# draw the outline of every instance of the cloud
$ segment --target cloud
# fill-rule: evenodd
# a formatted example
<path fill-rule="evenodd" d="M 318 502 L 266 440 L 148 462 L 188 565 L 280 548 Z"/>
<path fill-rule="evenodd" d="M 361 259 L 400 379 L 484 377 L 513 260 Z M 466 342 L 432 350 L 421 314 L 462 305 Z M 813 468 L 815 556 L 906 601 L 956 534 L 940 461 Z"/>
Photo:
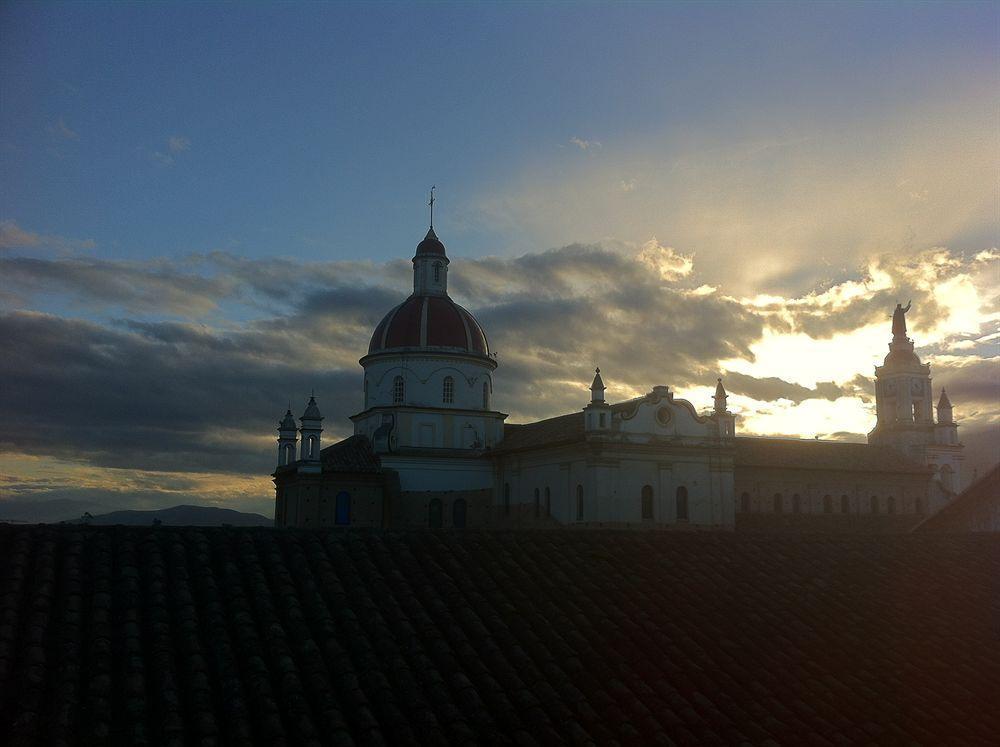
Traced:
<path fill-rule="evenodd" d="M 42 243 L 42 237 L 36 233 L 22 229 L 12 220 L 0 221 L 0 249 L 20 248 L 33 247 Z"/>
<path fill-rule="evenodd" d="M 59 118 L 57 122 L 48 126 L 46 129 L 51 136 L 59 140 L 68 141 L 75 141 L 79 140 L 79 134 L 68 126 L 63 118 Z"/>
<path fill-rule="evenodd" d="M 21 228 L 15 221 L 11 220 L 0 221 L 0 250 L 8 249 L 48 248 L 61 250 L 84 249 L 93 249 L 96 243 L 92 240 L 76 240 L 54 235 L 47 235 Z"/>
<path fill-rule="evenodd" d="M 859 112 L 817 123 L 806 110 L 757 112 L 756 116 L 720 120 L 689 129 L 680 124 L 632 138 L 595 157 L 561 162 L 558 156 L 534 159 L 503 180 L 494 180 L 470 197 L 470 210 L 493 231 L 502 232 L 515 245 L 562 245 L 569 237 L 601 235 L 635 243 L 655 234 L 699 258 L 703 281 L 741 295 L 763 292 L 787 296 L 820 284 L 850 279 L 868 258 L 889 251 L 906 254 L 941 246 L 980 250 L 995 244 L 1000 134 L 996 119 L 997 93 L 994 88 L 956 92 L 943 101 L 917 101 L 881 114 L 883 122 Z M 622 173 L 643 187 L 632 192 L 608 187 L 622 183 Z"/>
<path fill-rule="evenodd" d="M 167 141 L 169 150 L 173 153 L 180 153 L 189 150 L 191 142 L 188 138 L 177 135 L 169 137 Z"/>
<path fill-rule="evenodd" d="M 94 490 L 110 491 L 108 500 L 153 501 L 183 494 L 186 502 L 213 479 L 216 499 L 248 502 L 269 497 L 224 491 L 225 474 L 267 493 L 276 421 L 288 401 L 297 409 L 313 387 L 319 395 L 330 441 L 350 433 L 348 416 L 360 408 L 361 358 L 377 321 L 409 293 L 409 262 L 256 260 L 218 252 L 171 261 L 128 262 L 79 257 L 64 259 L 0 258 L 0 273 L 21 296 L 21 308 L 0 316 L 0 336 L 7 352 L 0 362 L 0 452 L 58 462 L 66 476 L 78 469 L 109 470 L 129 487 L 122 493 L 96 479 Z M 989 251 L 968 256 L 945 250 L 873 257 L 858 276 L 804 294 L 743 297 L 701 282 L 701 263 L 653 238 L 640 246 L 621 243 L 575 244 L 514 257 L 486 257 L 453 262 L 449 283 L 453 296 L 479 318 L 499 359 L 495 400 L 517 423 L 577 410 L 588 401 L 593 367 L 601 365 L 612 401 L 628 400 L 664 383 L 702 409 L 709 408 L 715 378 L 723 375 L 743 433 L 784 434 L 862 440 L 873 423 L 872 368 L 887 352 L 890 312 L 896 298 L 914 297 L 909 326 L 921 356 L 933 366 L 935 388 L 946 385 L 966 434 L 981 434 L 1000 419 L 997 392 L 997 254 Z M 89 316 L 79 320 L 42 311 L 53 297 Z M 137 465 L 152 475 L 150 487 L 134 474 Z M 183 489 L 184 478 L 198 483 Z"/>
<path fill-rule="evenodd" d="M 601 143 L 596 140 L 591 140 L 583 139 L 574 136 L 570 138 L 569 142 L 581 150 L 597 149 L 601 147 Z"/>

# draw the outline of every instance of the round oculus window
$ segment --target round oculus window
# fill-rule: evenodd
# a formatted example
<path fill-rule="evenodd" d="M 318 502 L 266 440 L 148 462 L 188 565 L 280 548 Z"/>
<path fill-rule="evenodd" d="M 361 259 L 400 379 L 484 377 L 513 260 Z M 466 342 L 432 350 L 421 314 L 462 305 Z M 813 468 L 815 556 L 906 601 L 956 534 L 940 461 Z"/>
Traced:
<path fill-rule="evenodd" d="M 672 416 L 670 408 L 665 406 L 659 408 L 656 412 L 656 418 L 658 422 L 662 425 L 667 425 L 670 421 Z"/>

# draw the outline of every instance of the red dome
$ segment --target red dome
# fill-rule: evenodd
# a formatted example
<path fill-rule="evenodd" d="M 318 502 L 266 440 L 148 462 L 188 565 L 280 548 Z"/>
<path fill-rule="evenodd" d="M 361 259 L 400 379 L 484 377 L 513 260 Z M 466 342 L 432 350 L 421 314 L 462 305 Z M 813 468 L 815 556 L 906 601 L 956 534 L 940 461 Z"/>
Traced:
<path fill-rule="evenodd" d="M 375 328 L 369 347 L 369 354 L 402 348 L 447 348 L 485 355 L 490 353 L 484 332 L 473 315 L 446 296 L 413 295 L 390 311 Z"/>

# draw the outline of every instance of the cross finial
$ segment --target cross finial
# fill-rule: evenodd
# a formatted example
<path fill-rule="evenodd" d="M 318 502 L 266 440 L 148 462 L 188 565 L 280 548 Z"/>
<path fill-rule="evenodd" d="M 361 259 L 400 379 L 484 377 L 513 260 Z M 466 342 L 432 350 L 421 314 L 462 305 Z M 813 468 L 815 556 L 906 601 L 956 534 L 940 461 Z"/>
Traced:
<path fill-rule="evenodd" d="M 430 192 L 430 199 L 428 203 L 430 210 L 430 227 L 433 228 L 433 214 L 435 199 L 434 192 L 437 187 L 432 185 Z"/>

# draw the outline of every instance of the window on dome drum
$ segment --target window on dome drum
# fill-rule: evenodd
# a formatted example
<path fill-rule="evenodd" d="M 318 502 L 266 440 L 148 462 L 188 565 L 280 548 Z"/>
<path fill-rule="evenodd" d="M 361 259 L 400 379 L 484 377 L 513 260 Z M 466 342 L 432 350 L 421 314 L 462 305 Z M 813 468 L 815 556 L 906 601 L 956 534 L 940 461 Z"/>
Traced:
<path fill-rule="evenodd" d="M 894 496 L 888 496 L 887 501 L 887 513 L 891 515 L 896 513 L 896 507 L 895 500 Z"/>
<path fill-rule="evenodd" d="M 544 506 L 545 516 L 548 517 L 551 515 L 551 495 L 549 487 L 545 487 L 545 499 Z"/>
<path fill-rule="evenodd" d="M 873 495 L 870 499 L 870 511 L 873 515 L 879 513 L 879 504 L 877 496 Z"/>
<path fill-rule="evenodd" d="M 505 517 L 510 515 L 511 492 L 509 483 L 504 483 L 504 489 L 503 508 Z"/>
<path fill-rule="evenodd" d="M 743 492 L 741 496 L 740 503 L 740 508 L 741 512 L 745 513 L 749 513 L 751 510 L 751 495 L 747 492 Z"/>
<path fill-rule="evenodd" d="M 350 524 L 351 495 L 345 491 L 340 491 L 335 498 L 335 524 L 345 526 Z"/>
<path fill-rule="evenodd" d="M 454 379 L 450 376 L 446 376 L 443 381 L 443 403 L 454 403 Z"/>
<path fill-rule="evenodd" d="M 433 278 L 435 283 L 440 282 L 441 268 L 441 264 L 436 262 L 433 266 Z"/>
<path fill-rule="evenodd" d="M 793 494 L 792 505 L 793 513 L 797 514 L 801 513 L 801 498 L 799 494 Z"/>
<path fill-rule="evenodd" d="M 539 518 L 540 514 L 540 493 L 538 488 L 534 488 L 534 514 L 535 518 Z"/>
<path fill-rule="evenodd" d="M 442 527 L 443 519 L 443 507 L 440 499 L 435 498 L 430 501 L 428 508 L 428 526 L 432 529 L 438 529 Z"/>
<path fill-rule="evenodd" d="M 824 509 L 824 513 L 829 514 L 833 512 L 833 500 L 831 495 L 827 494 L 828 495 L 824 495 L 823 503 Z"/>
<path fill-rule="evenodd" d="M 677 521 L 686 521 L 689 519 L 688 492 L 686 486 L 681 486 L 677 488 L 676 495 L 676 505 Z"/>
<path fill-rule="evenodd" d="M 577 520 L 583 520 L 584 516 L 584 490 L 582 485 L 578 485 L 576 489 L 576 516 Z"/>
<path fill-rule="evenodd" d="M 363 400 L 364 408 L 367 408 L 368 404 L 368 381 L 365 377 L 363 388 Z"/>
<path fill-rule="evenodd" d="M 393 404 L 401 404 L 404 402 L 405 388 L 405 383 L 402 376 L 396 376 L 393 381 Z"/>
<path fill-rule="evenodd" d="M 483 408 L 488 410 L 490 406 L 489 389 L 489 380 L 483 382 L 482 394 Z"/>
<path fill-rule="evenodd" d="M 644 485 L 641 491 L 641 518 L 644 520 L 651 520 L 654 518 L 653 495 L 653 488 L 649 485 Z"/>
<path fill-rule="evenodd" d="M 453 505 L 453 512 L 452 525 L 456 528 L 466 528 L 467 504 L 466 499 L 457 499 Z"/>
<path fill-rule="evenodd" d="M 783 498 L 781 493 L 775 493 L 773 500 L 773 513 L 783 513 Z"/>

